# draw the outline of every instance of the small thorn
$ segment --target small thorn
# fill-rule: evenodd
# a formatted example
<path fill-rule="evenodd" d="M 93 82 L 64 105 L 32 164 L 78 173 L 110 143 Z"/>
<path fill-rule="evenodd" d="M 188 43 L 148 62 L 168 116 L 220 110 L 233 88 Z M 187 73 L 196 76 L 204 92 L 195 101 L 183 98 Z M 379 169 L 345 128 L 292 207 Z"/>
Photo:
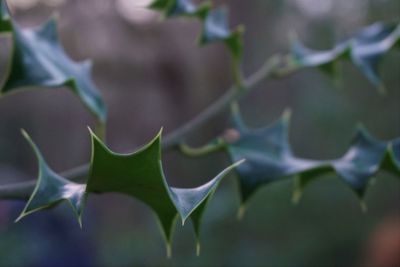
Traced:
<path fill-rule="evenodd" d="M 167 258 L 170 259 L 172 258 L 172 248 L 170 243 L 167 243 L 166 248 L 166 250 Z"/>
<path fill-rule="evenodd" d="M 239 34 L 244 34 L 244 33 L 246 30 L 245 26 L 242 24 L 236 27 L 238 28 L 236 29 Z"/>
<path fill-rule="evenodd" d="M 246 211 L 246 209 L 245 205 L 242 204 L 239 208 L 237 214 L 237 218 L 240 222 L 243 219 Z"/>
<path fill-rule="evenodd" d="M 387 92 L 385 85 L 382 84 L 378 86 L 378 93 L 383 96 L 384 96 L 388 93 Z"/>
<path fill-rule="evenodd" d="M 295 189 L 292 195 L 292 204 L 294 205 L 298 205 L 302 197 L 302 191 L 300 189 L 296 189 L 296 191 Z"/>
<path fill-rule="evenodd" d="M 30 138 L 28 134 L 25 129 L 22 128 L 20 129 L 21 133 L 25 139 L 29 140 Z"/>
<path fill-rule="evenodd" d="M 196 245 L 196 256 L 199 257 L 201 253 L 201 245 L 199 241 L 198 241 Z"/>
<path fill-rule="evenodd" d="M 300 201 L 302 197 L 303 193 L 303 190 L 301 176 L 296 176 L 293 181 L 293 186 L 292 201 L 293 205 L 297 205 Z"/>
<path fill-rule="evenodd" d="M 368 208 L 367 205 L 364 200 L 360 200 L 360 206 L 363 213 L 367 213 L 368 212 Z"/>
<path fill-rule="evenodd" d="M 285 122 L 286 122 L 290 121 L 292 113 L 291 109 L 290 108 L 286 108 L 283 113 L 282 118 Z"/>
<path fill-rule="evenodd" d="M 83 226 L 81 217 L 78 218 L 78 223 L 81 230 L 83 230 Z"/>
<path fill-rule="evenodd" d="M 94 132 L 89 125 L 88 127 L 87 125 L 87 128 L 89 132 L 92 136 L 95 136 Z"/>
<path fill-rule="evenodd" d="M 370 186 L 374 186 L 376 183 L 376 179 L 374 176 L 372 179 L 371 177 L 369 184 Z"/>
<path fill-rule="evenodd" d="M 23 212 L 22 215 L 21 213 L 17 219 L 15 219 L 14 223 L 17 223 L 21 221 L 25 216 L 25 215 Z"/>

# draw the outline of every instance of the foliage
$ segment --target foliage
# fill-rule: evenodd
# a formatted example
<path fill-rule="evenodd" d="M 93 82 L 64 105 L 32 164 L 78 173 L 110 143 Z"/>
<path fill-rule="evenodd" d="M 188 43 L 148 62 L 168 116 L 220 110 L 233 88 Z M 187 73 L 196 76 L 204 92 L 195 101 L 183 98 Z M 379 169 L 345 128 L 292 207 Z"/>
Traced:
<path fill-rule="evenodd" d="M 129 155 L 113 153 L 92 131 L 92 152 L 89 178 L 86 185 L 72 182 L 58 175 L 49 168 L 38 149 L 26 132 L 22 132 L 35 151 L 39 167 L 39 175 L 36 187 L 18 220 L 34 212 L 52 207 L 66 200 L 71 205 L 80 225 L 84 206 L 87 196 L 91 193 L 100 193 L 115 192 L 125 194 L 143 201 L 157 214 L 167 245 L 169 255 L 174 225 L 178 214 L 180 215 L 183 225 L 189 217 L 193 222 L 196 234 L 199 239 L 201 219 L 208 202 L 222 179 L 234 168 L 244 161 L 239 161 L 227 168 L 207 183 L 196 188 L 175 188 L 169 186 L 163 172 L 161 160 L 161 132 L 144 147 Z"/>
<path fill-rule="evenodd" d="M 385 92 L 385 88 L 379 74 L 379 64 L 383 56 L 396 46 L 400 49 L 400 26 L 393 23 L 387 23 L 377 22 L 361 30 L 352 37 L 337 44 L 330 50 L 321 51 L 309 49 L 302 44 L 299 40 L 295 39 L 292 42 L 292 64 L 297 67 L 317 67 L 332 76 L 336 76 L 336 68 L 337 62 L 341 59 L 349 59 L 354 65 L 358 67 L 368 80 L 382 92 Z"/>
<path fill-rule="evenodd" d="M 74 93 L 78 96 L 83 103 L 100 121 L 104 123 L 106 119 L 106 108 L 98 90 L 90 78 L 90 74 L 92 66 L 91 62 L 75 63 L 67 56 L 59 42 L 56 29 L 57 28 L 55 19 L 53 18 L 38 28 L 30 29 L 23 29 L 11 18 L 5 1 L 1 0 L 0 21 L 0 32 L 10 32 L 12 37 L 13 42 L 12 53 L 8 68 L 6 80 L 0 89 L 1 93 L 6 94 L 18 91 L 25 88 L 57 88 L 66 86 Z"/>
<path fill-rule="evenodd" d="M 249 199 L 260 186 L 289 177 L 295 177 L 294 201 L 298 201 L 305 186 L 313 180 L 324 175 L 334 172 L 361 198 L 363 197 L 371 177 L 375 176 L 377 172 L 381 169 L 400 177 L 400 138 L 387 142 L 378 140 L 372 137 L 364 127 L 359 127 L 350 147 L 345 155 L 337 159 L 331 160 L 312 160 L 295 157 L 288 142 L 288 132 L 290 117 L 290 112 L 285 112 L 281 119 L 271 126 L 259 129 L 249 129 L 244 123 L 238 113 L 234 113 L 234 128 L 238 133 L 238 139 L 226 145 L 226 149 L 233 161 L 243 158 L 247 159 L 245 163 L 237 167 L 240 184 L 241 199 L 243 204 Z"/>
<path fill-rule="evenodd" d="M 161 140 L 161 132 L 146 145 L 130 154 L 118 154 L 111 151 L 101 139 L 91 132 L 92 144 L 92 159 L 88 166 L 87 182 L 81 184 L 70 181 L 70 177 L 57 174 L 49 167 L 40 152 L 27 133 L 23 133 L 35 152 L 38 161 L 39 173 L 35 188 L 26 193 L 14 194 L 13 198 L 25 198 L 30 195 L 29 200 L 17 221 L 34 212 L 53 207 L 63 202 L 70 204 L 80 224 L 87 197 L 92 194 L 114 192 L 129 195 L 147 204 L 157 215 L 166 241 L 169 255 L 175 221 L 179 215 L 183 223 L 190 218 L 193 223 L 196 235 L 199 240 L 201 220 L 208 203 L 221 180 L 235 168 L 238 175 L 242 206 L 262 185 L 294 176 L 294 200 L 298 201 L 306 185 L 324 174 L 334 173 L 362 199 L 371 179 L 379 170 L 385 170 L 400 178 L 400 139 L 381 141 L 374 138 L 361 126 L 347 152 L 342 157 L 332 160 L 312 160 L 295 157 L 287 140 L 290 114 L 286 112 L 281 119 L 271 126 L 260 129 L 249 129 L 242 120 L 238 108 L 238 99 L 250 91 L 255 79 L 244 80 L 240 67 L 243 53 L 243 26 L 230 31 L 226 8 L 213 8 L 211 1 L 198 5 L 189 0 L 155 0 L 149 7 L 160 12 L 166 18 L 178 17 L 196 19 L 203 25 L 198 44 L 205 45 L 216 42 L 224 44 L 231 56 L 235 81 L 233 93 L 211 105 L 200 118 L 177 130 L 174 137 L 180 145 L 181 152 L 189 156 L 201 156 L 223 150 L 229 154 L 232 164 L 207 183 L 196 188 L 175 188 L 168 185 L 162 168 L 161 151 L 167 148 L 178 148 L 175 143 L 169 146 Z M 0 33 L 11 33 L 13 45 L 5 83 L 0 89 L 2 93 L 20 92 L 22 87 L 55 88 L 66 86 L 76 94 L 82 102 L 97 118 L 104 125 L 106 121 L 106 107 L 90 76 L 91 63 L 76 63 L 69 59 L 58 40 L 54 18 L 36 29 L 21 29 L 11 17 L 5 1 L 0 0 Z M 363 29 L 352 37 L 335 45 L 331 50 L 318 51 L 307 48 L 297 40 L 293 41 L 291 54 L 266 63 L 267 67 L 256 74 L 257 80 L 285 75 L 304 68 L 319 68 L 331 75 L 335 75 L 335 66 L 340 59 L 350 59 L 374 85 L 382 91 L 384 87 L 377 68 L 383 56 L 393 48 L 400 46 L 400 25 L 376 23 Z M 230 104 L 233 121 L 232 137 L 221 137 L 201 148 L 195 149 L 184 145 L 186 135 Z M 5 198 L 5 192 L 10 189 L 0 187 L 0 198 Z"/>

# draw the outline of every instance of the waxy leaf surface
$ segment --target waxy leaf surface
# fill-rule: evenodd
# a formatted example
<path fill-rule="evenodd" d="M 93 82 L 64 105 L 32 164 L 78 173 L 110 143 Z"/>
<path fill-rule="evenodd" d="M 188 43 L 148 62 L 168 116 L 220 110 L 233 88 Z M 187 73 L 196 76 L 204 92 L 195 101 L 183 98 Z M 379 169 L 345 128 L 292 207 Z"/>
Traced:
<path fill-rule="evenodd" d="M 385 91 L 384 86 L 379 74 L 379 64 L 383 56 L 389 52 L 394 47 L 399 47 L 400 39 L 400 24 L 385 24 L 379 22 L 366 27 L 352 37 L 336 45 L 330 50 L 315 50 L 307 48 L 296 38 L 292 44 L 292 52 L 293 64 L 298 67 L 319 67 L 325 72 L 331 75 L 335 75 L 335 65 L 338 60 L 348 58 L 356 66 L 357 66 L 368 80 L 381 91 Z"/>
<path fill-rule="evenodd" d="M 54 173 L 47 165 L 40 153 L 29 137 L 27 137 L 35 151 L 39 162 L 39 176 L 35 190 L 20 217 L 21 218 L 33 212 L 51 207 L 64 201 L 68 201 L 72 206 L 80 223 L 86 196 L 92 193 L 107 193 L 111 192 L 124 194 L 139 199 L 150 207 L 157 215 L 169 249 L 176 219 L 179 215 L 183 223 L 190 217 L 193 222 L 196 235 L 198 239 L 201 219 L 206 206 L 210 198 L 222 179 L 233 169 L 242 163 L 242 160 L 228 167 L 207 183 L 195 188 L 177 188 L 169 186 L 163 173 L 161 159 L 161 132 L 152 141 L 141 149 L 131 154 L 118 154 L 111 151 L 92 133 L 92 152 L 91 169 L 88 181 L 86 185 L 77 184 L 67 180 Z"/>
<path fill-rule="evenodd" d="M 41 153 L 37 147 L 25 131 L 22 132 L 34 151 L 38 162 L 38 177 L 35 189 L 34 190 L 23 211 L 17 220 L 18 221 L 24 217 L 34 212 L 50 208 L 64 201 L 68 202 L 71 206 L 77 218 L 80 225 L 81 225 L 81 216 L 83 211 L 85 191 L 86 185 L 74 183 L 58 175 L 48 166 Z"/>
<path fill-rule="evenodd" d="M 238 113 L 234 115 L 235 128 L 241 138 L 226 146 L 228 153 L 233 161 L 243 157 L 246 161 L 236 169 L 239 177 L 242 202 L 246 202 L 254 193 L 258 189 L 265 184 L 290 177 L 296 177 L 296 187 L 293 195 L 298 200 L 306 184 L 324 174 L 335 173 L 361 198 L 365 193 L 370 179 L 381 169 L 387 170 L 400 178 L 400 139 L 386 142 L 375 139 L 363 128 L 359 128 L 349 149 L 342 157 L 332 160 L 313 160 L 296 157 L 293 152 L 288 141 L 289 114 L 285 114 L 279 121 L 269 127 L 258 129 L 249 129 L 243 122 Z"/>
<path fill-rule="evenodd" d="M 229 50 L 234 59 L 239 62 L 241 59 L 243 47 L 242 40 L 242 30 L 239 26 L 236 30 L 229 30 L 229 23 L 227 11 L 225 8 L 212 8 L 211 2 L 204 2 L 204 4 L 196 5 L 192 0 L 155 0 L 149 7 L 160 12 L 167 17 L 185 17 L 198 18 L 202 24 L 202 31 L 199 38 L 199 44 L 204 45 L 215 42 L 223 42 Z"/>
<path fill-rule="evenodd" d="M 13 42 L 11 55 L 5 82 L 0 89 L 1 94 L 16 92 L 22 89 L 33 88 L 59 88 L 66 85 L 73 93 L 77 95 L 85 106 L 103 123 L 106 119 L 106 108 L 102 98 L 98 90 L 91 79 L 91 62 L 76 63 L 67 56 L 58 39 L 56 21 L 51 19 L 43 25 L 37 28 L 29 29 L 23 29 L 11 18 L 7 8 L 5 0 L 1 0 L 1 7 L 0 32 L 10 32 L 12 37 Z"/>

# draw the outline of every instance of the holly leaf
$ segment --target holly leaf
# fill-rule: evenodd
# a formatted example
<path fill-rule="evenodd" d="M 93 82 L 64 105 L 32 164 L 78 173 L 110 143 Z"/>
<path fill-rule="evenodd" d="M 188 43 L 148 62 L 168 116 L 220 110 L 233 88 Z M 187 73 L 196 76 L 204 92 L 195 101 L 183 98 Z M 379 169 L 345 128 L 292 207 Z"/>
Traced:
<path fill-rule="evenodd" d="M 4 31 L 8 29 L 12 34 L 13 45 L 11 58 L 9 64 L 6 79 L 3 85 L 0 89 L 0 93 L 7 94 L 20 91 L 27 88 L 59 88 L 65 86 L 69 88 L 73 93 L 77 95 L 84 105 L 103 123 L 106 119 L 106 107 L 98 90 L 91 79 L 91 72 L 92 64 L 88 61 L 77 63 L 73 61 L 67 56 L 58 39 L 56 20 L 53 18 L 40 27 L 32 29 L 22 29 L 10 18 L 5 1 L 1 0 L 2 19 L 0 22 L 0 28 Z"/>
<path fill-rule="evenodd" d="M 233 162 L 239 158 L 245 158 L 246 162 L 236 168 L 239 177 L 241 198 L 243 206 L 253 194 L 263 185 L 291 177 L 296 177 L 295 181 L 294 200 L 298 201 L 305 186 L 313 180 L 326 174 L 334 173 L 355 192 L 358 197 L 362 200 L 371 178 L 381 169 L 389 171 L 400 177 L 399 139 L 389 142 L 380 141 L 372 137 L 365 129 L 360 127 L 350 147 L 345 155 L 337 159 L 320 161 L 301 158 L 294 155 L 288 141 L 288 129 L 290 116 L 287 111 L 278 122 L 265 128 L 257 129 L 249 129 L 243 122 L 239 114 L 234 114 L 234 122 L 235 128 L 240 138 L 227 145 L 227 150 Z"/>
<path fill-rule="evenodd" d="M 228 167 L 207 183 L 195 188 L 178 188 L 169 186 L 162 169 L 161 156 L 161 132 L 149 143 L 142 148 L 131 154 L 117 154 L 108 149 L 104 144 L 95 134 L 91 132 L 92 140 L 92 158 L 90 166 L 90 173 L 87 185 L 76 184 L 61 177 L 52 171 L 47 165 L 37 148 L 25 132 L 26 137 L 34 149 L 39 162 L 39 176 L 36 187 L 31 197 L 18 220 L 34 212 L 52 207 L 64 201 L 70 203 L 80 224 L 85 198 L 92 193 L 107 193 L 111 192 L 124 194 L 140 200 L 149 206 L 156 214 L 166 241 L 168 256 L 171 252 L 171 241 L 176 220 L 179 216 L 184 224 L 187 219 L 192 218 L 198 243 L 202 216 L 209 200 L 223 178 L 244 161 L 240 161 Z"/>
<path fill-rule="evenodd" d="M 197 235 L 200 224 L 200 221 L 206 204 L 223 177 L 225 177 L 230 171 L 241 163 L 241 160 L 227 168 L 209 182 L 197 188 L 181 188 L 169 187 L 163 171 L 161 161 L 161 131 L 152 141 L 141 149 L 131 154 L 124 155 L 115 153 L 110 150 L 92 133 L 93 155 L 91 163 L 91 168 L 90 177 L 87 186 L 87 192 L 100 193 L 116 192 L 131 196 L 140 200 L 149 206 L 156 214 L 160 222 L 168 248 L 172 239 L 173 230 L 177 216 L 179 215 L 183 224 L 197 210 L 195 219 L 193 220 Z"/>
<path fill-rule="evenodd" d="M 400 42 L 400 24 L 394 25 L 380 23 L 376 23 L 363 29 L 351 42 L 351 61 L 357 66 L 370 82 L 383 92 L 385 91 L 384 85 L 380 78 L 379 71 L 379 65 L 383 56 L 393 47 Z"/>
<path fill-rule="evenodd" d="M 230 51 L 233 57 L 237 60 L 241 59 L 243 48 L 242 40 L 243 28 L 239 27 L 234 31 L 229 30 L 228 14 L 226 8 L 219 8 L 210 11 L 205 18 L 203 22 L 203 29 L 199 41 L 200 45 L 205 45 L 214 42 L 224 42 Z"/>
<path fill-rule="evenodd" d="M 25 131 L 22 131 L 23 135 L 32 147 L 38 161 L 38 177 L 35 189 L 34 190 L 25 207 L 20 215 L 17 219 L 16 222 L 30 214 L 38 211 L 51 208 L 63 202 L 69 203 L 73 210 L 81 227 L 81 217 L 83 210 L 85 200 L 84 198 L 86 185 L 72 182 L 58 175 L 48 166 L 38 148 Z"/>
<path fill-rule="evenodd" d="M 0 3 L 0 33 L 6 32 L 10 32 L 11 30 L 11 25 L 8 8 L 5 1 L 1 0 Z"/>
<path fill-rule="evenodd" d="M 212 9 L 212 4 L 208 1 L 197 6 L 192 0 L 155 0 L 149 7 L 164 14 L 167 17 L 183 17 L 196 18 L 200 20 L 202 24 L 202 31 L 198 39 L 199 45 L 204 45 L 215 42 L 223 42 L 229 50 L 232 56 L 235 60 L 240 61 L 242 56 L 243 46 L 242 36 L 243 32 L 243 27 L 239 27 L 234 30 L 229 30 L 229 25 L 228 14 L 226 8 L 220 8 Z"/>
<path fill-rule="evenodd" d="M 300 68 L 317 67 L 332 76 L 335 75 L 335 64 L 341 59 L 350 59 L 351 61 L 378 90 L 382 92 L 385 91 L 383 83 L 380 78 L 379 71 L 379 65 L 383 56 L 400 43 L 400 25 L 390 24 L 385 24 L 379 22 L 366 27 L 357 33 L 351 38 L 339 43 L 329 50 L 315 50 L 308 48 L 301 43 L 297 38 L 293 38 L 292 43 L 291 55 L 292 59 L 291 64 L 295 67 Z"/>
<path fill-rule="evenodd" d="M 166 17 L 177 17 L 181 16 L 186 17 L 203 17 L 211 8 L 211 2 L 208 1 L 202 4 L 197 5 L 191 0 L 154 0 L 149 6 L 149 8 L 162 13 Z"/>
<path fill-rule="evenodd" d="M 164 13 L 165 17 L 184 16 L 189 16 L 197 14 L 198 8 L 192 1 L 188 0 L 157 0 L 152 3 L 151 3 L 149 7 L 154 10 Z"/>
<path fill-rule="evenodd" d="M 333 78 L 337 75 L 337 62 L 340 56 L 344 54 L 347 48 L 346 44 L 335 47 L 331 50 L 314 50 L 307 47 L 302 44 L 297 37 L 292 37 L 291 53 L 292 59 L 291 63 L 297 68 L 318 68 L 329 76 Z"/>

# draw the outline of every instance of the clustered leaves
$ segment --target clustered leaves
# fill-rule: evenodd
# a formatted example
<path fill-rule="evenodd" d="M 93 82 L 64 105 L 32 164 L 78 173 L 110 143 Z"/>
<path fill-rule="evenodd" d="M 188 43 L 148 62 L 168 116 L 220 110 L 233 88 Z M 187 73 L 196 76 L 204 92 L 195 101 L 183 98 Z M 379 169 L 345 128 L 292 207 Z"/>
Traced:
<path fill-rule="evenodd" d="M 65 86 L 78 96 L 84 105 L 97 117 L 100 122 L 104 123 L 106 119 L 106 109 L 105 104 L 98 90 L 91 79 L 91 71 L 92 65 L 90 61 L 86 61 L 81 63 L 76 63 L 67 56 L 59 41 L 57 31 L 57 26 L 54 17 L 39 27 L 30 29 L 22 29 L 11 17 L 5 0 L 0 0 L 0 33 L 10 33 L 12 40 L 12 47 L 4 84 L 0 88 L 0 94 L 7 94 L 20 91 L 28 88 L 36 90 L 43 88 L 59 88 Z"/>
<path fill-rule="evenodd" d="M 89 195 L 113 192 L 124 194 L 140 200 L 149 206 L 157 216 L 166 241 L 169 254 L 176 219 L 180 217 L 183 223 L 190 218 L 193 223 L 196 236 L 199 241 L 201 220 L 206 207 L 214 192 L 223 178 L 235 168 L 238 175 L 242 206 L 244 206 L 253 194 L 263 185 L 294 176 L 294 200 L 298 201 L 306 185 L 317 178 L 333 172 L 362 199 L 370 181 L 381 169 L 400 177 L 400 138 L 390 141 L 380 141 L 371 136 L 364 128 L 360 127 L 348 150 L 343 156 L 333 160 L 310 160 L 295 156 L 288 141 L 288 131 L 290 115 L 287 111 L 278 122 L 263 129 L 249 129 L 242 120 L 238 111 L 234 109 L 233 116 L 235 138 L 226 141 L 222 145 L 230 157 L 232 164 L 207 183 L 195 188 L 177 188 L 169 186 L 162 169 L 161 152 L 161 132 L 145 146 L 131 154 L 120 154 L 112 152 L 91 130 L 92 148 L 90 171 L 86 185 L 70 181 L 54 172 L 47 164 L 36 145 L 24 131 L 23 134 L 32 146 L 38 160 L 39 172 L 36 187 L 17 221 L 34 212 L 54 207 L 63 202 L 69 202 L 81 226 L 83 211 Z M 26 87 L 58 88 L 66 85 L 80 98 L 84 105 L 104 123 L 106 119 L 106 110 L 102 99 L 90 76 L 91 64 L 87 62 L 83 63 L 76 63 L 67 56 L 59 42 L 56 30 L 56 23 L 53 18 L 40 27 L 32 29 L 21 29 L 10 16 L 5 0 L 0 0 L 0 33 L 11 33 L 13 45 L 5 83 L 0 87 L 0 93 L 17 92 Z M 293 43 L 288 67 L 296 68 L 318 67 L 332 75 L 338 60 L 344 58 L 350 59 L 374 85 L 383 90 L 383 83 L 379 77 L 378 66 L 382 56 L 395 46 L 400 46 L 400 25 L 377 23 L 367 27 L 351 38 L 337 44 L 331 50 L 319 51 L 308 49 L 296 39 Z M 223 42 L 233 58 L 234 70 L 238 72 L 243 50 L 242 35 L 243 31 L 241 27 L 230 31 L 227 13 L 224 8 L 213 8 L 210 1 L 198 5 L 190 0 L 155 0 L 149 7 L 160 12 L 166 17 L 182 17 L 198 19 L 202 24 L 202 31 L 198 43 L 203 45 L 215 42 Z M 237 77 L 236 85 L 241 86 L 241 77 Z"/>
<path fill-rule="evenodd" d="M 339 60 L 344 59 L 350 60 L 354 65 L 358 67 L 363 74 L 373 85 L 377 87 L 380 92 L 384 92 L 385 88 L 379 74 L 379 65 L 383 56 L 395 47 L 400 48 L 400 24 L 378 22 L 364 28 L 352 37 L 336 44 L 331 50 L 314 50 L 306 47 L 295 37 L 292 42 L 292 60 L 291 64 L 295 67 L 317 67 L 332 76 L 336 75 L 336 66 Z"/>
<path fill-rule="evenodd" d="M 242 205 L 263 185 L 291 177 L 295 177 L 294 202 L 298 201 L 306 185 L 312 181 L 324 175 L 335 173 L 340 179 L 352 189 L 361 200 L 365 193 L 371 178 L 375 176 L 379 170 L 384 170 L 400 178 L 400 138 L 390 141 L 380 141 L 371 136 L 364 127 L 359 127 L 349 149 L 342 157 L 332 160 L 313 160 L 301 158 L 294 155 L 288 141 L 288 131 L 290 119 L 290 112 L 286 112 L 274 125 L 259 129 L 249 129 L 243 122 L 239 113 L 235 113 L 233 118 L 234 128 L 237 133 L 238 139 L 226 145 L 226 149 L 233 161 L 244 158 L 245 162 L 236 168 L 240 183 L 239 183 Z"/>
<path fill-rule="evenodd" d="M 36 186 L 26 206 L 17 221 L 34 212 L 52 207 L 63 202 L 67 202 L 71 205 L 80 225 L 86 199 L 90 193 L 107 193 L 112 192 L 124 194 L 140 200 L 149 206 L 157 214 L 167 245 L 169 255 L 170 253 L 170 245 L 176 220 L 179 214 L 183 224 L 189 217 L 192 221 L 199 245 L 201 218 L 209 200 L 221 181 L 232 169 L 241 164 L 243 160 L 237 162 L 228 167 L 207 183 L 195 188 L 177 188 L 169 186 L 162 169 L 161 154 L 161 131 L 154 139 L 142 148 L 131 154 L 119 154 L 112 152 L 92 131 L 92 154 L 90 166 L 90 172 L 87 184 L 78 184 L 70 181 L 56 174 L 46 163 L 39 150 L 27 134 L 23 133 L 35 152 L 39 167 L 39 175 Z"/>

